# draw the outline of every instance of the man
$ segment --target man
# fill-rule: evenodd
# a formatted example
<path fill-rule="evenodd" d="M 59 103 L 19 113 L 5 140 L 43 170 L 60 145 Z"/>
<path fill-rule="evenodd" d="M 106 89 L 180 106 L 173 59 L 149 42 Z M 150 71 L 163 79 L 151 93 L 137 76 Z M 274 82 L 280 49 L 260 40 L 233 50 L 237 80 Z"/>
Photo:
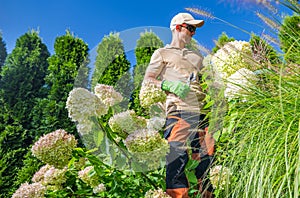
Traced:
<path fill-rule="evenodd" d="M 150 81 L 167 93 L 166 109 L 167 113 L 166 128 L 164 134 L 170 145 L 170 152 L 166 157 L 167 162 L 166 171 L 166 191 L 172 198 L 188 198 L 189 183 L 184 171 L 189 158 L 189 147 L 192 151 L 192 159 L 201 161 L 194 172 L 199 182 L 199 189 L 203 197 L 212 197 L 212 188 L 206 176 L 213 154 L 214 141 L 211 135 L 207 131 L 207 122 L 203 109 L 205 94 L 200 87 L 199 74 L 202 67 L 202 63 L 203 57 L 199 54 L 184 47 L 191 42 L 191 40 L 196 31 L 196 28 L 203 26 L 204 20 L 195 20 L 191 14 L 187 13 L 179 13 L 171 19 L 170 27 L 172 34 L 172 39 L 171 43 L 155 51 L 152 56 L 148 67 L 145 74 L 144 81 Z"/>

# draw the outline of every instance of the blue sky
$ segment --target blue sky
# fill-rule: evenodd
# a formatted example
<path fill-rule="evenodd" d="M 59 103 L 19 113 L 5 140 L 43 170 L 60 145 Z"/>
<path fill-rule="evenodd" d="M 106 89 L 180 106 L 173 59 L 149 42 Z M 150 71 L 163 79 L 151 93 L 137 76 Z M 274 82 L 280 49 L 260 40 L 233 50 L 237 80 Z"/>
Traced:
<path fill-rule="evenodd" d="M 0 0 L 0 29 L 9 54 L 12 51 L 18 38 L 29 30 L 34 29 L 39 30 L 39 34 L 43 41 L 47 46 L 51 54 L 54 53 L 53 49 L 55 38 L 64 34 L 67 29 L 86 42 L 91 50 L 95 48 L 102 38 L 112 32 L 121 32 L 125 35 L 124 40 L 135 46 L 135 39 L 132 35 L 133 30 L 145 30 L 151 27 L 158 31 L 162 32 L 163 41 L 167 43 L 172 36 L 168 28 L 171 18 L 179 12 L 186 12 L 185 7 L 196 7 L 208 11 L 217 17 L 229 22 L 250 32 L 261 34 L 266 26 L 255 16 L 254 12 L 260 9 L 258 5 L 252 4 L 253 5 L 245 4 L 242 7 L 238 2 L 242 0 L 150 0 L 152 1 L 132 0 L 125 1 L 119 0 L 109 0 L 105 1 L 97 0 Z M 195 18 L 200 18 L 206 21 L 205 25 L 199 29 L 194 37 L 199 43 L 210 50 L 214 45 L 213 40 L 216 40 L 222 32 L 226 32 L 230 37 L 234 37 L 238 40 L 249 40 L 249 35 L 224 23 L 216 20 L 208 19 L 193 14 Z M 133 50 L 130 46 L 127 50 Z"/>

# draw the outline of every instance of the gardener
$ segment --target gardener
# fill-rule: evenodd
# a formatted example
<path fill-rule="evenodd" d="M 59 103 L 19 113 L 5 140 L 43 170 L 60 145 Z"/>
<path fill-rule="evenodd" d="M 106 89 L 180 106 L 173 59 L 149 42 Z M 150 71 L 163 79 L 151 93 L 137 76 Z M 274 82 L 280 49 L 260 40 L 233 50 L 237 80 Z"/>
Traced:
<path fill-rule="evenodd" d="M 203 197 L 212 197 L 212 188 L 206 176 L 214 151 L 214 140 L 207 130 L 207 126 L 208 122 L 205 118 L 205 113 L 202 108 L 204 104 L 205 93 L 201 90 L 199 79 L 200 70 L 203 68 L 202 63 L 203 57 L 198 53 L 184 47 L 189 44 L 197 29 L 204 24 L 204 20 L 196 20 L 188 13 L 179 13 L 171 19 L 170 27 L 172 34 L 172 39 L 171 43 L 162 48 L 156 50 L 153 54 L 150 62 L 145 74 L 144 81 L 151 81 L 167 93 L 166 109 L 167 113 L 166 128 L 163 134 L 170 144 L 170 151 L 166 157 L 167 164 L 166 169 L 166 180 L 167 194 L 174 198 L 179 198 L 188 197 L 189 183 L 184 171 L 189 158 L 188 152 L 190 147 L 192 151 L 192 159 L 200 161 L 195 173 L 199 184 L 199 189 Z"/>

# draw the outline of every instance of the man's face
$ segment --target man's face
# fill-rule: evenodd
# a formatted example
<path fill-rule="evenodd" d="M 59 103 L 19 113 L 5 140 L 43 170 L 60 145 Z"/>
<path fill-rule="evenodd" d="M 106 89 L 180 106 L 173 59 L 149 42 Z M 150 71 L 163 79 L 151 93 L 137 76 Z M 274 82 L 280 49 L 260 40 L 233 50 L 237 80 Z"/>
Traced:
<path fill-rule="evenodd" d="M 191 35 L 194 35 L 196 31 L 196 26 L 184 23 L 184 24 L 181 25 L 181 27 L 183 27 L 189 31 Z"/>
<path fill-rule="evenodd" d="M 183 24 L 179 26 L 181 27 L 180 34 L 180 39 L 186 44 L 190 43 L 192 36 L 195 34 L 196 28 L 195 26 L 187 24 Z"/>

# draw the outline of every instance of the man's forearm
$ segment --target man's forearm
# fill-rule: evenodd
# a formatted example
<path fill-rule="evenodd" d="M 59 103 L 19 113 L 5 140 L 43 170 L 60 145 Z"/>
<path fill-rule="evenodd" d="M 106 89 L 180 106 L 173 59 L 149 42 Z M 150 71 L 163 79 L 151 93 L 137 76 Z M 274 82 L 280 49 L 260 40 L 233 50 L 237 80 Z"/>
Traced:
<path fill-rule="evenodd" d="M 149 73 L 151 72 L 147 73 L 146 72 L 144 79 L 144 81 L 149 81 L 154 83 L 157 87 L 161 88 L 162 81 L 161 80 L 157 80 L 157 78 L 155 74 L 153 73 Z"/>

